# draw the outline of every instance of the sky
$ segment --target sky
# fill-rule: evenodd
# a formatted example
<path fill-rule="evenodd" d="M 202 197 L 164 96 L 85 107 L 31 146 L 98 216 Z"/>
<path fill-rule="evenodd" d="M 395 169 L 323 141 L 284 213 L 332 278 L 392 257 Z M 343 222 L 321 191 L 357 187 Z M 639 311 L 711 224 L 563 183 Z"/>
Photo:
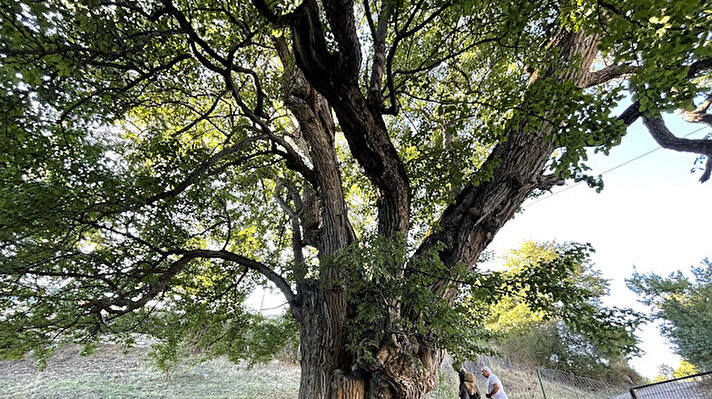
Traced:
<path fill-rule="evenodd" d="M 641 273 L 653 272 L 665 276 L 677 270 L 687 271 L 692 266 L 698 266 L 705 257 L 712 257 L 712 240 L 709 228 L 712 224 L 712 213 L 706 209 L 712 196 L 712 180 L 702 185 L 698 180 L 701 172 L 690 173 L 697 155 L 660 149 L 639 120 L 629 128 L 621 143 L 606 156 L 600 153 L 591 155 L 587 164 L 592 168 L 591 174 L 596 175 L 613 168 L 617 169 L 603 174 L 604 188 L 600 194 L 583 184 L 571 188 L 572 184 L 554 189 L 552 193 L 524 203 L 522 212 L 518 214 L 500 230 L 488 248 L 500 256 L 509 250 L 518 248 L 525 240 L 591 243 L 595 250 L 592 261 L 603 277 L 610 280 L 610 296 L 604 299 L 605 305 L 647 310 L 626 286 L 625 281 L 636 270 Z M 656 325 L 646 325 L 639 332 L 640 346 L 646 353 L 631 360 L 631 364 L 643 377 L 654 378 L 658 373 L 658 365 L 666 364 L 676 369 L 681 359 L 674 354 L 670 345 L 660 334 Z M 284 297 L 259 291 L 252 295 L 248 303 L 254 308 L 270 313 L 278 310 L 284 303 Z M 685 123 L 676 115 L 668 115 L 665 119 L 673 133 L 679 137 L 702 128 L 702 125 Z M 701 138 L 712 129 L 704 128 L 687 138 Z M 618 166 L 639 157 L 632 162 Z"/>

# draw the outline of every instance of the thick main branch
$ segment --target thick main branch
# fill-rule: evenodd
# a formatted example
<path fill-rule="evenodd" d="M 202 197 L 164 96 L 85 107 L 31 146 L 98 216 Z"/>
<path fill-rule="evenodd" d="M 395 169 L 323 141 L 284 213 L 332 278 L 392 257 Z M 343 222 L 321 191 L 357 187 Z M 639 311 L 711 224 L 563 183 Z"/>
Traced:
<path fill-rule="evenodd" d="M 353 18 L 353 5 L 341 11 L 350 15 L 338 18 L 334 15 L 332 30 L 344 29 L 334 37 L 345 42 L 340 44 L 340 54 L 331 55 L 326 46 L 323 29 L 319 20 L 317 3 L 312 0 L 306 0 L 295 13 L 292 25 L 293 45 L 296 62 L 310 84 L 325 97 L 333 108 L 339 121 L 352 153 L 378 191 L 379 233 L 386 235 L 390 235 L 397 231 L 407 232 L 410 221 L 410 191 L 409 180 L 401 159 L 390 138 L 380 110 L 371 106 L 361 92 L 356 78 L 347 71 L 338 71 L 341 57 L 352 57 L 346 53 L 358 47 L 353 41 L 358 39 L 353 34 L 352 27 L 347 23 L 342 26 L 335 23 L 344 19 L 349 20 Z"/>

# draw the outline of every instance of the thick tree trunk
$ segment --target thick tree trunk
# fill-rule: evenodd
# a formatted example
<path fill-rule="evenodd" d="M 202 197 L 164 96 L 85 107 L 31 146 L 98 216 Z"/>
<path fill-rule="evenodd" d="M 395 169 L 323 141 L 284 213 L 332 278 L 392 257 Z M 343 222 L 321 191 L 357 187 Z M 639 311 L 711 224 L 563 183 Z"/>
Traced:
<path fill-rule="evenodd" d="M 496 146 L 482 169 L 494 165 L 492 178 L 476 186 L 470 185 L 459 194 L 454 204 L 446 209 L 440 221 L 440 230 L 428 237 L 421 246 L 419 254 L 438 243 L 445 243 L 445 247 L 440 253 L 441 260 L 447 265 L 454 265 L 461 262 L 471 266 L 505 223 L 511 218 L 534 189 L 541 185 L 546 164 L 555 148 L 554 137 L 558 128 L 544 121 L 536 128 L 532 128 L 529 123 L 535 120 L 536 116 L 527 116 L 508 128 L 507 139 Z M 582 31 L 572 32 L 561 30 L 552 40 L 550 46 L 559 52 L 558 62 L 547 70 L 537 71 L 533 74 L 523 108 L 527 108 L 527 101 L 535 101 L 547 89 L 546 85 L 534 86 L 536 80 L 549 79 L 558 82 L 573 81 L 579 88 L 584 86 L 597 51 L 598 37 L 589 35 Z M 432 289 L 452 300 L 456 293 L 448 282 L 442 282 Z M 552 103 L 550 112 L 556 112 L 556 104 Z M 546 118 L 546 114 L 539 116 Z"/>
<path fill-rule="evenodd" d="M 296 65 L 300 68 L 288 105 L 298 119 L 311 146 L 310 155 L 314 164 L 322 212 L 320 260 L 343 249 L 352 241 L 339 180 L 333 151 L 333 130 L 328 104 L 333 108 L 353 155 L 378 192 L 378 233 L 387 237 L 398 232 L 407 234 L 410 222 L 410 188 L 407 174 L 391 140 L 379 109 L 372 108 L 359 89 L 357 75 L 360 53 L 352 14 L 346 17 L 335 10 L 352 8 L 352 1 L 330 2 L 325 14 L 333 26 L 346 27 L 336 30 L 339 50 L 335 55 L 327 49 L 315 1 L 304 1 L 290 21 Z M 348 334 L 349 318 L 355 305 L 347 302 L 339 282 L 344 270 L 338 265 L 321 263 L 319 283 L 303 283 L 298 286 L 300 302 L 295 313 L 300 325 L 302 364 L 300 399 L 425 399 L 438 382 L 438 371 L 444 352 L 419 336 L 403 332 L 386 331 L 374 361 L 363 362 Z M 485 166 L 494 172 L 491 179 L 479 185 L 465 188 L 452 206 L 446 210 L 440 222 L 440 229 L 425 240 L 419 252 L 444 242 L 440 257 L 446 265 L 454 266 L 462 261 L 470 266 L 531 192 L 541 184 L 543 170 L 555 146 L 551 138 L 558 126 L 533 124 L 530 117 L 524 117 L 508 128 L 507 139 L 495 148 Z M 532 74 L 528 99 L 537 100 L 538 90 L 546 90 L 546 84 L 534 84 L 540 79 L 550 79 L 560 82 L 573 81 L 582 88 L 597 47 L 597 39 L 582 32 L 567 32 L 562 30 L 554 36 L 548 48 L 556 48 L 558 65 Z M 452 302 L 457 292 L 456 287 L 444 281 L 430 288 L 438 295 Z M 393 318 L 405 317 L 415 322 L 419 315 L 406 307 L 389 311 Z M 315 94 L 312 85 L 324 98 Z"/>
<path fill-rule="evenodd" d="M 337 395 L 339 391 L 339 380 L 343 372 L 339 370 L 347 369 L 352 359 L 345 347 L 346 331 L 344 322 L 347 310 L 343 308 L 343 301 L 338 301 L 338 293 L 326 294 L 316 284 L 313 286 L 302 286 L 299 316 L 301 367 L 300 399 L 319 399 L 344 398 L 344 396 Z M 350 396 L 354 398 L 359 396 Z"/>
<path fill-rule="evenodd" d="M 444 353 L 418 337 L 404 333 L 388 333 L 376 355 L 376 364 L 361 365 L 357 354 L 348 347 L 348 318 L 351 305 L 344 300 L 340 287 L 329 285 L 330 277 L 338 277 L 339 265 L 331 265 L 324 270 L 326 284 L 300 287 L 301 302 L 299 316 L 301 332 L 302 375 L 300 399 L 405 399 L 426 398 L 438 383 L 438 370 Z M 541 182 L 542 171 L 554 148 L 554 143 L 549 137 L 557 127 L 545 124 L 534 129 L 529 127 L 529 119 L 524 118 L 509 130 L 508 139 L 496 147 L 489 160 L 497 165 L 492 179 L 479 185 L 467 187 L 440 220 L 442 229 L 428 238 L 421 249 L 440 242 L 447 244 L 440 255 L 445 264 L 454 265 L 460 262 L 472 263 L 527 197 Z M 402 196 L 384 189 L 387 178 L 400 175 L 397 164 L 390 166 L 380 163 L 365 155 L 377 153 L 388 160 L 392 146 L 383 132 L 385 128 L 372 114 L 360 93 L 346 90 L 330 99 L 348 139 L 351 132 L 361 132 L 350 139 L 369 136 L 368 144 L 379 143 L 377 137 L 384 138 L 379 151 L 356 140 L 349 143 L 359 159 L 359 151 L 364 151 L 360 159 L 383 196 L 394 203 L 379 205 L 381 227 L 389 225 L 379 232 L 407 229 L 407 216 L 389 218 L 393 209 L 408 209 L 407 194 Z M 582 85 L 596 50 L 597 39 L 581 33 L 561 32 L 551 45 L 561 50 L 560 67 L 540 72 L 534 79 L 550 78 L 561 82 L 571 80 Z M 453 301 L 457 292 L 452 285 L 442 282 L 431 288 L 447 300 Z M 339 230 L 333 219 L 336 215 L 324 208 L 324 227 Z M 343 248 L 344 241 L 339 240 L 319 249 L 329 253 Z M 419 316 L 406 308 L 394 316 L 414 319 Z M 582 60 L 583 68 L 568 67 L 576 59 Z M 538 88 L 528 94 L 536 99 Z M 327 208 L 334 203 L 325 197 Z M 407 198 L 401 204 L 397 198 Z"/>
<path fill-rule="evenodd" d="M 348 332 L 345 323 L 347 312 L 340 293 L 337 289 L 325 292 L 316 285 L 304 288 L 301 292 L 302 298 L 298 315 L 300 324 L 301 381 L 299 399 L 412 399 L 427 398 L 438 382 L 438 371 L 443 358 L 443 351 L 408 334 L 391 333 L 386 339 L 381 348 L 376 354 L 376 364 L 363 365 L 346 345 Z"/>

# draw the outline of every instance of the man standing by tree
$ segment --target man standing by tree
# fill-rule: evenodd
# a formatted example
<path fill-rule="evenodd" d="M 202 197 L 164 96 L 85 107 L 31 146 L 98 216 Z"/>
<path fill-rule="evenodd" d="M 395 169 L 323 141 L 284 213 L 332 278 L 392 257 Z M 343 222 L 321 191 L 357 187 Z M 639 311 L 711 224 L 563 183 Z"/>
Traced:
<path fill-rule="evenodd" d="M 493 374 L 489 367 L 485 366 L 481 370 L 482 375 L 487 378 L 487 392 L 488 392 L 485 396 L 492 399 L 509 399 L 504 391 L 504 387 L 503 384 L 497 375 Z"/>

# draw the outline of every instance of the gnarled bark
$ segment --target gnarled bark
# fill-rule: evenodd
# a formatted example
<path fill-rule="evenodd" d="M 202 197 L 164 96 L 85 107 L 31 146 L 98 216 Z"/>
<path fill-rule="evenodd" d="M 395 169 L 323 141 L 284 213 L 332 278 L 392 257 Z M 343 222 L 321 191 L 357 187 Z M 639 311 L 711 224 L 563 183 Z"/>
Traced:
<path fill-rule="evenodd" d="M 437 385 L 437 371 L 443 355 L 442 350 L 428 343 L 424 337 L 405 333 L 388 333 L 376 355 L 376 364 L 360 365 L 358 355 L 344 347 L 349 308 L 337 286 L 313 287 L 303 286 L 301 290 L 300 321 L 302 341 L 302 398 L 314 398 L 387 399 L 424 398 Z M 514 213 L 533 190 L 542 184 L 544 167 L 556 145 L 549 137 L 558 128 L 545 123 L 534 128 L 530 127 L 531 119 L 524 118 L 510 128 L 506 140 L 494 149 L 486 164 L 496 164 L 492 179 L 479 185 L 466 187 L 444 214 L 440 222 L 441 229 L 427 238 L 421 247 L 420 253 L 441 242 L 446 246 L 440 253 L 441 261 L 450 266 L 463 262 L 471 265 L 492 239 L 494 235 Z M 343 85 L 337 95 L 331 87 L 324 95 L 333 107 L 353 151 L 383 195 L 380 201 L 391 201 L 390 205 L 379 203 L 381 224 L 390 225 L 389 231 L 407 231 L 407 223 L 398 224 L 399 215 L 390 215 L 388 211 L 409 210 L 408 203 L 397 203 L 402 197 L 394 191 L 407 186 L 407 181 L 389 187 L 387 176 L 400 176 L 399 164 L 385 164 L 380 161 L 398 159 L 381 119 L 376 117 L 357 88 Z M 559 65 L 537 73 L 537 79 L 547 78 L 562 82 L 572 80 L 579 86 L 586 85 L 587 71 L 596 52 L 598 38 L 579 32 L 562 31 L 550 45 L 559 49 Z M 457 291 L 449 282 L 442 282 L 431 288 L 441 296 L 453 302 Z M 415 319 L 420 316 L 406 308 L 393 316 Z M 582 67 L 568 67 L 574 59 L 582 59 Z M 536 98 L 539 88 L 532 84 L 529 96 Z M 329 270 L 338 270 L 338 265 L 331 265 Z"/>
<path fill-rule="evenodd" d="M 333 109 L 354 156 L 378 192 L 378 217 L 379 235 L 390 236 L 397 232 L 407 233 L 409 228 L 410 188 L 405 169 L 390 138 L 377 101 L 365 98 L 358 85 L 354 65 L 360 65 L 360 50 L 353 23 L 353 13 L 337 13 L 339 8 L 352 9 L 351 1 L 326 0 L 324 8 L 338 45 L 338 52 L 327 50 L 316 1 L 306 0 L 288 17 L 293 39 L 293 51 L 298 68 L 292 75 L 286 103 L 299 122 L 305 140 L 309 143 L 322 216 L 320 254 L 326 256 L 344 249 L 354 238 L 349 229 L 333 145 L 333 123 L 329 110 Z M 347 334 L 349 319 L 354 309 L 344 296 L 342 287 L 335 283 L 341 275 L 342 267 L 323 258 L 321 283 L 301 282 L 298 287 L 299 299 L 295 313 L 300 326 L 302 362 L 302 381 L 299 398 L 398 399 L 425 398 L 436 385 L 443 352 L 422 335 L 387 330 L 374 359 L 365 364 Z M 540 120 L 531 116 L 522 117 L 510 126 L 503 141 L 494 148 L 483 169 L 493 171 L 492 179 L 464 188 L 440 219 L 439 230 L 426 238 L 419 250 L 418 255 L 441 243 L 446 245 L 438 254 L 445 265 L 452 267 L 462 262 L 471 266 L 497 232 L 512 216 L 532 191 L 552 179 L 543 173 L 555 146 L 553 139 L 558 127 Z M 537 84 L 537 80 L 572 81 L 579 87 L 585 87 L 597 78 L 588 72 L 597 51 L 599 37 L 562 29 L 553 36 L 547 47 L 559 56 L 548 68 L 532 74 L 524 103 L 541 95 L 547 84 Z M 453 302 L 458 290 L 445 280 L 429 287 L 439 296 Z M 389 316 L 414 321 L 421 316 L 407 307 L 393 307 Z"/>

